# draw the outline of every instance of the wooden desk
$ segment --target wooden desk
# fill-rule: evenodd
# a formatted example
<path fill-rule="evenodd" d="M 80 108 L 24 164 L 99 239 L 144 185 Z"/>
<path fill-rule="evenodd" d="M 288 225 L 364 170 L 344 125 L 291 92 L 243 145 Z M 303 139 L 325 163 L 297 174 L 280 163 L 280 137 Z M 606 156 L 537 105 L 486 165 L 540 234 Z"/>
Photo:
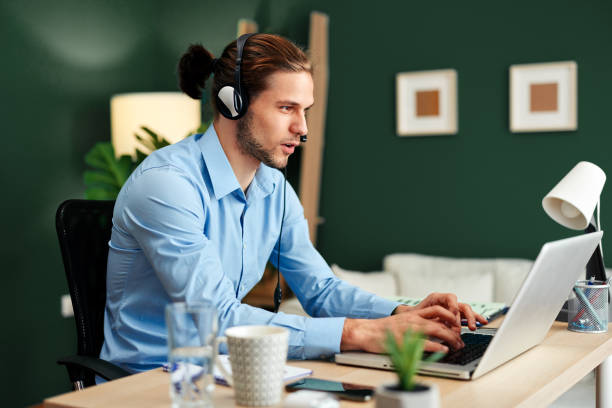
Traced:
<path fill-rule="evenodd" d="M 566 329 L 568 323 L 555 323 L 544 341 L 539 345 L 473 382 L 419 376 L 419 381 L 436 383 L 441 391 L 441 407 L 535 407 L 548 405 L 612 354 L 612 334 L 583 334 L 571 332 Z M 81 391 L 68 393 L 45 400 L 44 407 L 82 407 L 86 408 L 101 407 L 170 407 L 168 391 L 168 374 L 157 369 L 104 384 Z M 377 386 L 381 384 L 396 381 L 393 372 L 337 365 L 329 362 L 313 361 L 290 361 L 292 365 L 311 368 L 315 377 Z M 232 388 L 217 385 L 214 398 L 215 407 L 235 407 Z M 357 403 L 343 402 L 342 407 L 373 407 L 375 403 Z"/>

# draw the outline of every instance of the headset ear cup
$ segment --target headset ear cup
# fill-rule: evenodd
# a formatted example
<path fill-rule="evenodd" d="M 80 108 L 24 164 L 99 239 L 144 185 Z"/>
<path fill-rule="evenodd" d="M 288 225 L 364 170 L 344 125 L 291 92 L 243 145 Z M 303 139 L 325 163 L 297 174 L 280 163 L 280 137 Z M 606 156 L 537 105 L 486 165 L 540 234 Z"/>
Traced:
<path fill-rule="evenodd" d="M 222 87 L 216 97 L 216 102 L 219 112 L 226 118 L 234 120 L 238 119 L 243 116 L 247 109 L 248 105 L 248 98 L 244 95 L 240 95 L 233 86 L 227 85 Z"/>
<path fill-rule="evenodd" d="M 240 110 L 238 116 L 234 119 L 238 119 L 245 115 L 248 109 L 249 103 L 248 95 L 245 92 L 243 88 L 243 92 L 240 94 L 236 93 L 236 94 L 240 99 L 241 103 L 240 106 Z"/>
<path fill-rule="evenodd" d="M 229 119 L 234 119 L 238 114 L 234 108 L 234 96 L 235 90 L 232 86 L 226 85 L 221 88 L 216 97 L 216 101 L 219 112 L 225 117 Z"/>

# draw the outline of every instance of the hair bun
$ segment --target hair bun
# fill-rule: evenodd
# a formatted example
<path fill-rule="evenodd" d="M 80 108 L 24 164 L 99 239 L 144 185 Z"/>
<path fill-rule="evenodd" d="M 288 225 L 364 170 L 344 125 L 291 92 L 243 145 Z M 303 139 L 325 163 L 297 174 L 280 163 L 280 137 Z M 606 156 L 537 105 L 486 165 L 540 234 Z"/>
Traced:
<path fill-rule="evenodd" d="M 213 69 L 213 55 L 200 44 L 191 44 L 186 53 L 181 56 L 178 67 L 179 86 L 181 90 L 193 99 L 200 99 L 202 96 L 202 90 L 204 89 L 206 81 L 212 73 Z"/>

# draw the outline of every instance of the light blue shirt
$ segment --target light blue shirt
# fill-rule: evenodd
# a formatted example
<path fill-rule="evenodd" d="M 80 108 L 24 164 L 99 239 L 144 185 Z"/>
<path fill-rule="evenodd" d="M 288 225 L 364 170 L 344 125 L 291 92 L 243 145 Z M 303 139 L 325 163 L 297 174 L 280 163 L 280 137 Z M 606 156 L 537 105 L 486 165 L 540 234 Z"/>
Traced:
<path fill-rule="evenodd" d="M 287 182 L 285 219 L 283 227 L 280 260 L 282 274 L 308 314 L 314 318 L 271 312 L 241 303 L 242 299 L 261 278 L 267 262 L 277 263 L 277 246 L 283 211 L 284 178 L 281 172 L 261 164 L 245 196 L 235 176 L 212 124 L 206 132 L 153 152 L 131 175 L 120 192 L 115 205 L 107 268 L 107 295 L 104 322 L 105 339 L 100 357 L 132 371 L 151 369 L 167 361 L 167 337 L 163 309 L 169 302 L 210 300 L 217 306 L 220 336 L 230 326 L 259 324 L 282 326 L 289 330 L 289 358 L 304 359 L 327 357 L 339 351 L 345 317 L 376 318 L 390 315 L 398 304 L 363 291 L 336 278 L 326 263 L 310 242 L 307 224 L 296 193 Z"/>

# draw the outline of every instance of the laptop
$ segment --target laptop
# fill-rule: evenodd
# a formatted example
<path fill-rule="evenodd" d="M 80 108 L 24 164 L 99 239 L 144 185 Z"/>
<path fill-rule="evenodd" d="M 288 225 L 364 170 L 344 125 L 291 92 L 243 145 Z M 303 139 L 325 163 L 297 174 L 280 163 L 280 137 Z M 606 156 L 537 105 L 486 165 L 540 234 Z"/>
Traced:
<path fill-rule="evenodd" d="M 462 350 L 451 351 L 442 359 L 434 363 L 422 363 L 418 374 L 468 380 L 475 379 L 492 370 L 537 345 L 544 339 L 575 282 L 584 273 L 584 269 L 604 233 L 600 231 L 544 244 L 537 258 L 514 299 L 504 320 L 498 329 L 482 328 L 472 332 L 466 328 L 462 328 L 462 339 L 466 345 Z M 387 355 L 361 352 L 343 352 L 335 356 L 335 363 L 392 370 L 393 366 Z"/>

